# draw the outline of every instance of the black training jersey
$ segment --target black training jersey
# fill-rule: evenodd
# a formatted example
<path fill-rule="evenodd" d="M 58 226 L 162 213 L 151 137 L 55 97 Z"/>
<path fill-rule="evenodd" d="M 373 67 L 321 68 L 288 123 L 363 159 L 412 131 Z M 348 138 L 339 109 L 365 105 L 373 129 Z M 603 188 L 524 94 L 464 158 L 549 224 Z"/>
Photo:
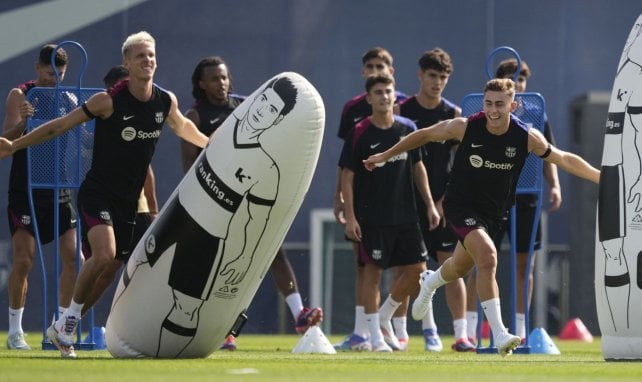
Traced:
<path fill-rule="evenodd" d="M 486 127 L 486 119 L 483 111 L 468 118 L 468 123 L 463 139 L 456 152 L 453 168 L 447 188 L 445 199 L 446 203 L 456 203 L 469 208 L 473 208 L 480 213 L 494 217 L 504 216 L 515 202 L 515 194 L 517 182 L 522 168 L 528 155 L 528 127 L 512 114 L 508 131 L 501 135 L 491 134 Z"/>
<path fill-rule="evenodd" d="M 123 200 L 134 203 L 138 200 L 155 147 L 171 105 L 171 98 L 166 91 L 153 84 L 152 96 L 147 102 L 137 100 L 127 89 L 128 80 L 109 90 L 113 105 L 113 114 L 107 119 L 96 118 L 94 143 L 92 164 L 81 187 L 85 188 L 89 187 L 100 192 L 106 193 L 108 197 Z"/>
<path fill-rule="evenodd" d="M 209 137 L 223 123 L 236 107 L 237 107 L 245 100 L 244 96 L 233 94 L 228 94 L 228 103 L 225 105 L 215 105 L 205 100 L 200 100 L 195 102 L 192 109 L 196 110 L 199 116 L 200 124 L 198 128 L 201 132 Z"/>
<path fill-rule="evenodd" d="M 445 192 L 451 168 L 451 161 L 452 149 L 458 142 L 454 140 L 434 142 L 428 142 L 421 147 L 421 151 L 424 164 L 428 173 L 430 188 L 432 196 L 435 201 L 441 198 Z M 448 100 L 443 98 L 437 107 L 431 109 L 427 109 L 421 106 L 417 100 L 416 96 L 413 96 L 400 103 L 400 114 L 414 122 L 418 128 L 425 128 L 441 121 L 454 118 L 456 111 L 456 105 Z M 424 203 L 419 198 L 418 203 Z"/>
<path fill-rule="evenodd" d="M 360 224 L 381 226 L 413 223 L 418 221 L 414 198 L 413 165 L 422 159 L 418 149 L 400 154 L 392 158 L 382 167 L 378 167 L 372 172 L 365 169 L 362 161 L 372 155 L 386 150 L 396 144 L 401 139 L 416 129 L 413 122 L 403 117 L 395 116 L 395 121 L 390 128 L 382 129 L 374 126 L 368 117 L 358 124 L 345 142 L 341 160 L 341 165 L 354 171 L 353 194 L 353 201 L 355 214 Z"/>
<path fill-rule="evenodd" d="M 24 198 L 28 193 L 27 149 L 14 152 L 10 172 L 9 187 L 8 189 L 10 198 Z M 51 100 L 43 100 L 34 106 L 34 110 L 33 119 L 50 120 L 58 116 L 66 114 L 76 107 L 76 103 L 65 93 L 61 93 L 60 102 L 58 103 L 59 109 L 57 111 L 53 109 L 56 103 Z M 53 190 L 33 190 L 33 197 L 39 199 L 53 198 Z M 36 87 L 35 81 L 32 80 L 18 86 L 25 96 L 26 100 L 30 90 Z M 59 203 L 65 203 L 71 200 L 69 189 L 61 189 L 59 192 Z M 49 93 L 42 93 L 43 97 Z M 27 132 L 25 128 L 23 134 Z"/>
<path fill-rule="evenodd" d="M 363 93 L 356 96 L 347 102 L 344 106 L 341 116 L 340 124 L 338 133 L 338 137 L 345 140 L 354 127 L 361 121 L 372 114 L 372 106 L 367 102 L 366 97 L 367 93 Z M 401 102 L 409 97 L 402 92 L 396 91 L 396 103 Z"/>

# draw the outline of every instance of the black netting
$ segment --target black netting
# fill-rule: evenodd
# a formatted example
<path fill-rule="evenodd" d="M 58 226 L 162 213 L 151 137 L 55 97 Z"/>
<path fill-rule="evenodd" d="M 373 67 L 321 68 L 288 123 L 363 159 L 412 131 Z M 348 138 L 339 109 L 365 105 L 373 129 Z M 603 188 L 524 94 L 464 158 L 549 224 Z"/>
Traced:
<path fill-rule="evenodd" d="M 55 139 L 28 148 L 29 168 L 29 180 L 32 188 L 78 188 L 91 164 L 93 141 L 94 119 L 82 125 L 71 129 Z M 28 120 L 27 130 L 31 131 L 48 121 L 67 114 L 86 101 L 93 95 L 103 89 L 70 88 L 61 87 L 57 88 L 34 88 L 29 91 L 27 99 L 34 107 L 34 116 Z"/>
<path fill-rule="evenodd" d="M 517 108 L 514 112 L 515 115 L 530 126 L 543 132 L 544 128 L 544 117 L 545 103 L 543 97 L 537 93 L 519 93 L 515 98 L 518 104 Z M 543 162 L 540 158 L 533 154 L 529 154 L 520 176 L 517 187 L 517 193 L 535 193 L 541 191 L 542 166 Z M 483 110 L 483 93 L 477 93 L 466 96 L 461 104 L 463 116 L 469 116 Z"/>

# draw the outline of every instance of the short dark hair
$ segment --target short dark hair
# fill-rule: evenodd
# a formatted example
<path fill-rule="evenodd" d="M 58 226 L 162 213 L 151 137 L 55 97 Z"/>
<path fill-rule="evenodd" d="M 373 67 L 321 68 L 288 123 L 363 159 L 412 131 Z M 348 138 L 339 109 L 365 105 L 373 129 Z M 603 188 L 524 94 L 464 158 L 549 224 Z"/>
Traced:
<path fill-rule="evenodd" d="M 440 72 L 444 72 L 450 74 L 453 70 L 453 66 L 450 55 L 445 51 L 438 47 L 433 49 L 425 52 L 419 58 L 418 62 L 420 69 L 424 71 L 429 69 L 433 69 Z"/>
<path fill-rule="evenodd" d="M 122 65 L 117 65 L 119 66 L 112 67 L 107 73 L 103 79 L 106 88 L 110 88 L 114 85 L 120 80 L 124 78 L 128 77 L 129 73 L 127 68 Z"/>
<path fill-rule="evenodd" d="M 51 44 L 45 44 L 41 49 L 39 54 L 39 58 L 38 62 L 43 65 L 51 65 L 51 57 L 57 45 Z M 62 48 L 57 48 L 54 61 L 56 67 L 60 67 L 68 64 L 68 59 L 67 52 Z"/>
<path fill-rule="evenodd" d="M 380 47 L 374 47 L 365 52 L 362 57 L 362 64 L 366 64 L 366 62 L 374 58 L 378 58 L 382 60 L 389 66 L 393 66 L 393 58 L 387 49 Z"/>
<path fill-rule="evenodd" d="M 517 59 L 511 58 L 501 61 L 497 68 L 495 77 L 498 78 L 514 77 L 517 70 Z M 531 76 L 531 72 L 525 60 L 520 60 L 520 70 L 519 74 L 527 78 Z"/>
<path fill-rule="evenodd" d="M 296 102 L 297 93 L 297 89 L 288 77 L 277 77 L 268 83 L 265 89 L 272 88 L 280 97 L 284 101 L 284 106 L 279 115 L 285 116 L 293 109 Z"/>
<path fill-rule="evenodd" d="M 394 86 L 395 82 L 394 78 L 391 76 L 387 74 L 375 74 L 367 77 L 365 84 L 365 89 L 368 94 L 372 88 L 373 87 L 377 84 L 381 83 L 387 85 L 391 84 Z"/>
<path fill-rule="evenodd" d="M 193 72 L 191 79 L 192 83 L 192 95 L 195 100 L 202 101 L 207 99 L 207 97 L 204 90 L 200 87 L 199 83 L 202 79 L 204 70 L 206 67 L 224 65 L 226 66 L 228 71 L 229 85 L 228 91 L 231 91 L 233 87 L 232 84 L 232 76 L 229 68 L 223 59 L 219 56 L 210 56 L 206 57 L 199 61 Z"/>

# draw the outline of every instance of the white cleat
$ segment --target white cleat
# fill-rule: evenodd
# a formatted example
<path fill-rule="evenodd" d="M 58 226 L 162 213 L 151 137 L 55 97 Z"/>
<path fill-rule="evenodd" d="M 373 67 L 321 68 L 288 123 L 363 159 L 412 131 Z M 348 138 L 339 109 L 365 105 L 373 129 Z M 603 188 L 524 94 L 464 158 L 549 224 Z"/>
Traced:
<path fill-rule="evenodd" d="M 31 347 L 27 343 L 25 339 L 25 334 L 22 332 L 18 332 L 14 334 L 9 336 L 8 336 L 6 344 L 7 344 L 7 349 L 12 350 L 31 350 Z"/>
<path fill-rule="evenodd" d="M 384 341 L 382 340 L 378 342 L 373 344 L 372 345 L 372 351 L 375 352 L 391 352 L 394 350 Z"/>
<path fill-rule="evenodd" d="M 495 335 L 495 344 L 498 350 L 498 353 L 503 357 L 505 357 L 512 354 L 513 350 L 514 350 L 519 346 L 521 342 L 521 338 L 518 336 L 514 336 L 505 330 L 499 334 Z"/>
<path fill-rule="evenodd" d="M 399 341 L 395 335 L 390 321 L 380 321 L 380 327 L 385 343 L 389 345 L 393 349 L 391 350 L 397 351 L 401 350 L 401 345 Z"/>
<path fill-rule="evenodd" d="M 53 344 L 58 348 L 61 353 L 61 358 L 76 358 L 76 353 L 75 353 L 73 345 L 64 345 L 60 342 L 59 338 L 59 334 L 54 325 L 48 326 L 47 332 L 46 330 L 47 337 L 51 342 Z"/>
<path fill-rule="evenodd" d="M 432 305 L 432 299 L 435 293 L 435 290 L 430 290 L 426 281 L 428 277 L 435 272 L 431 270 L 427 270 L 422 273 L 420 279 L 420 289 L 419 293 L 417 297 L 413 302 L 411 311 L 413 319 L 418 321 L 423 319 L 428 311 Z"/>

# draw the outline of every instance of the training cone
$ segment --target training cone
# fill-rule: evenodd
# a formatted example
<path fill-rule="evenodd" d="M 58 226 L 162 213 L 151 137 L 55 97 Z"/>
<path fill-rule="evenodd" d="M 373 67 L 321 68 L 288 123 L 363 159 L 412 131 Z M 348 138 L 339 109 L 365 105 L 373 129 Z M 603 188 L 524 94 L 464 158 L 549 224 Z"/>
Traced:
<path fill-rule="evenodd" d="M 583 323 L 578 317 L 573 319 L 569 320 L 563 329 L 560 333 L 559 338 L 561 340 L 578 340 L 588 342 L 593 342 L 593 337 Z"/>
<path fill-rule="evenodd" d="M 292 351 L 292 353 L 305 353 L 309 354 L 313 353 L 328 354 L 336 354 L 336 351 L 319 326 L 315 325 L 309 328 L 302 337 Z"/>
<path fill-rule="evenodd" d="M 530 354 L 542 354 L 559 355 L 561 354 L 559 350 L 545 330 L 546 329 L 540 328 L 534 328 L 530 334 L 528 338 L 528 344 L 530 347 Z"/>

